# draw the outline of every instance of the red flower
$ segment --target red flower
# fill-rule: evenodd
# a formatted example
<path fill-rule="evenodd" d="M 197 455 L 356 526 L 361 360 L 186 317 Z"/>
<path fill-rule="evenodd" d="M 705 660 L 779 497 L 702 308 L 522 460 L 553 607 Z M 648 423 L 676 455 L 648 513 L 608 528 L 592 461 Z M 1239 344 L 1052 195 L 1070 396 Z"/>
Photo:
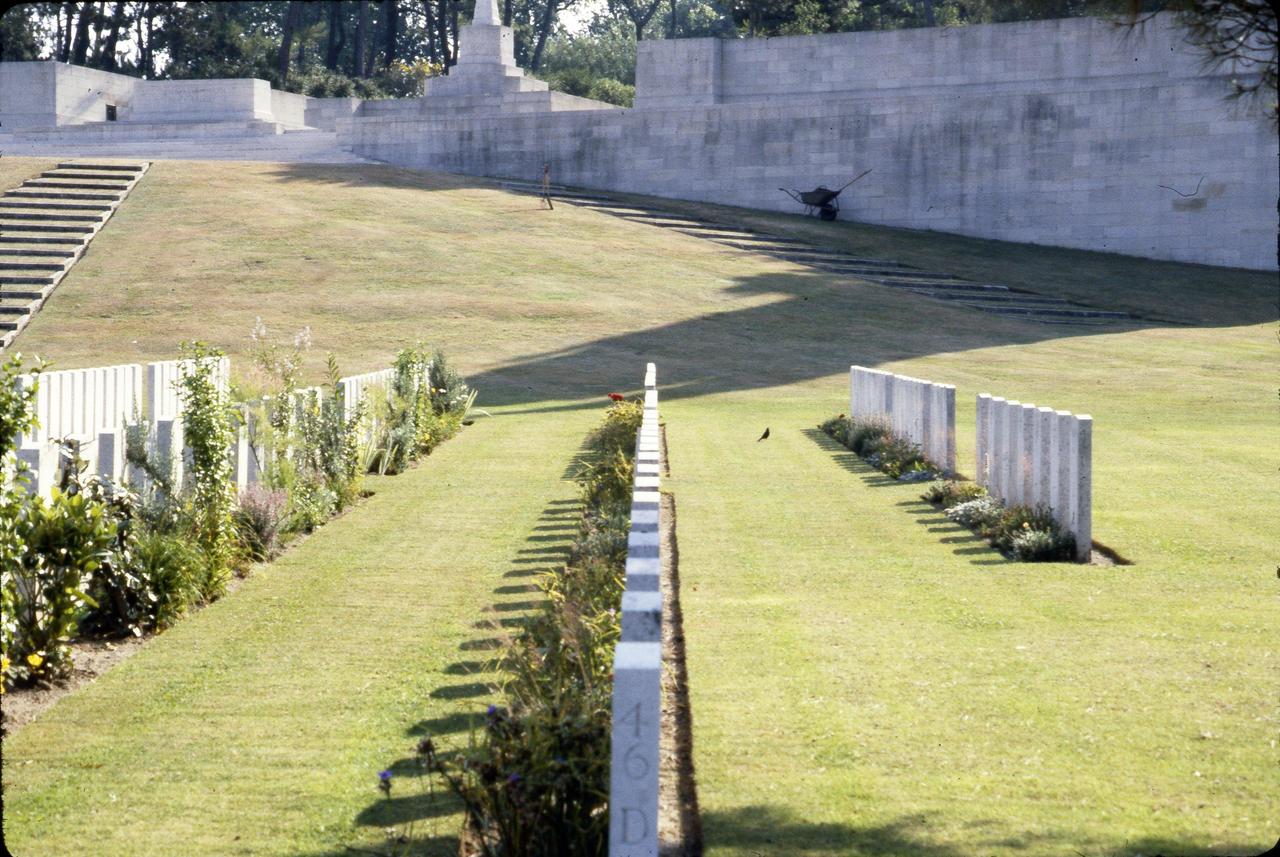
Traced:
<path fill-rule="evenodd" d="M 607 395 L 612 401 L 617 402 L 623 401 L 625 397 L 621 394 L 614 392 Z"/>

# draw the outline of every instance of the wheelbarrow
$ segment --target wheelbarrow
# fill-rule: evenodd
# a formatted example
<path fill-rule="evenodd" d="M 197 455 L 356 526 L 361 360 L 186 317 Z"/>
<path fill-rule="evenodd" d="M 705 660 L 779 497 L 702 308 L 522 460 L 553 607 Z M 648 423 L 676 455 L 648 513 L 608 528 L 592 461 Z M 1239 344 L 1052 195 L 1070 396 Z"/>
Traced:
<path fill-rule="evenodd" d="M 872 171 L 868 169 L 837 190 L 833 190 L 822 186 L 810 191 L 803 192 L 794 189 L 778 188 L 805 207 L 805 215 L 811 215 L 816 212 L 820 219 L 826 221 L 835 221 L 839 208 L 839 197 L 845 189 Z"/>

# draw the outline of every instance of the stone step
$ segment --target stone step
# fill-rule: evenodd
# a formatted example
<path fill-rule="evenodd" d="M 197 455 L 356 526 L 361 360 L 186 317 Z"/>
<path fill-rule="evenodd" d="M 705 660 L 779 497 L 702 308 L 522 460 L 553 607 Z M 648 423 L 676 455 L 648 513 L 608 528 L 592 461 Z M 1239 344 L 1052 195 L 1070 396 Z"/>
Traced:
<path fill-rule="evenodd" d="M 45 249 L 21 247 L 0 247 L 0 256 L 37 257 L 57 258 L 68 259 L 74 257 L 74 249 L 59 250 L 55 249 Z"/>
<path fill-rule="evenodd" d="M 15 316 L 22 316 L 30 313 L 30 308 L 28 304 L 0 304 L 0 315 Z"/>
<path fill-rule="evenodd" d="M 966 305 L 991 313 L 1005 315 L 1034 315 L 1042 317 L 1130 320 L 1133 318 L 1127 313 L 1101 310 L 1083 309 L 1067 309 L 1032 307 L 1021 307 L 995 306 L 988 304 L 966 304 L 961 301 L 959 305 Z"/>
<path fill-rule="evenodd" d="M 60 245 L 67 246 L 69 251 L 73 251 L 77 245 L 83 244 L 83 239 L 69 236 L 19 235 L 3 234 L 4 230 L 15 228 L 0 223 L 0 244 L 27 244 Z M 15 227 L 19 228 L 32 228 L 36 229 L 40 227 Z"/>
<path fill-rule="evenodd" d="M 54 170 L 41 173 L 39 178 L 26 180 L 23 185 L 77 188 L 78 189 L 106 189 L 123 191 L 128 189 L 129 185 L 120 183 L 121 176 L 78 172 L 74 173 Z M 46 181 L 49 179 L 67 180 L 58 182 Z"/>
<path fill-rule="evenodd" d="M 68 162 L 61 162 L 56 165 L 58 169 L 80 170 L 81 171 L 132 172 L 136 173 L 142 171 L 143 166 L 135 164 L 115 164 Z"/>
<path fill-rule="evenodd" d="M 635 223 L 639 223 L 660 228 L 673 228 L 679 226 L 688 226 L 700 223 L 699 221 L 666 217 L 659 218 L 647 215 L 642 216 L 638 215 L 633 215 L 621 214 L 617 216 Z"/>
<path fill-rule="evenodd" d="M 956 283 L 918 284 L 887 281 L 871 278 L 864 278 L 869 281 L 887 287 L 907 290 L 923 294 L 945 291 L 963 292 L 967 291 L 976 292 L 1005 292 L 1009 291 L 1008 287 L 994 284 Z"/>
<path fill-rule="evenodd" d="M 0 207 L 12 209 L 42 210 L 91 211 L 105 212 L 110 206 L 100 203 L 87 203 L 65 202 L 53 197 L 42 198 L 37 195 L 28 195 L 23 198 L 13 198 L 18 192 L 10 191 L 0 195 Z"/>
<path fill-rule="evenodd" d="M 83 190 L 68 189 L 53 183 L 33 184 L 27 182 L 20 188 L 6 192 L 5 196 L 12 198 L 23 198 L 39 200 L 51 199 L 64 200 L 99 200 L 108 202 L 117 201 L 121 198 L 121 193 L 88 193 Z"/>
<path fill-rule="evenodd" d="M 11 207 L 0 201 L 0 217 L 7 221 L 20 220 L 42 221 L 99 222 L 103 220 L 103 215 L 73 214 L 51 214 L 21 211 L 15 211 L 3 210 Z"/>
<path fill-rule="evenodd" d="M 745 242 L 741 245 L 745 249 L 755 249 L 755 243 L 775 245 L 783 249 L 793 249 L 798 246 L 803 246 L 803 242 L 797 239 L 752 232 L 749 230 L 715 226 L 693 226 L 691 227 L 675 227 L 676 231 L 731 246 L 740 246 L 733 242 Z"/>
<path fill-rule="evenodd" d="M 49 224 L 31 222 L 27 223 L 12 222 L 7 220 L 7 216 L 0 211 L 0 233 L 28 232 L 47 233 L 75 233 L 84 236 L 92 233 L 92 228 L 80 226 Z M 21 240 L 33 240 L 25 238 Z"/>
<path fill-rule="evenodd" d="M 6 300 L 20 300 L 24 299 L 29 301 L 38 300 L 44 297 L 44 293 L 39 290 L 25 289 L 17 288 L 10 286 L 0 286 L 0 296 Z"/>
<path fill-rule="evenodd" d="M 20 275 L 5 273 L 0 275 L 0 286 L 13 285 L 49 285 L 53 283 L 55 278 L 53 275 Z M 5 293 L 9 292 L 6 288 Z"/>
<path fill-rule="evenodd" d="M 926 292 L 941 300 L 962 301 L 977 301 L 1001 303 L 1019 303 L 1033 305 L 1061 305 L 1070 306 L 1069 302 L 1059 298 L 1050 297 L 1010 291 L 1006 293 L 993 293 L 976 296 L 967 294 L 936 292 Z M 922 289 L 920 293 L 927 293 Z"/>
<path fill-rule="evenodd" d="M 65 264 L 59 263 L 24 261 L 6 261 L 0 260 L 0 270 L 7 271 L 60 271 L 65 269 Z"/>

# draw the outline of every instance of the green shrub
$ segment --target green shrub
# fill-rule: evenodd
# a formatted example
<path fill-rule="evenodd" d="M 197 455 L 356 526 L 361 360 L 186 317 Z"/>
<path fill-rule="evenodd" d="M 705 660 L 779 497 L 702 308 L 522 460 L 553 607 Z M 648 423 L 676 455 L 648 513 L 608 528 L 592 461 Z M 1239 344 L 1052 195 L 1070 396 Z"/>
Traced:
<path fill-rule="evenodd" d="M 192 606 L 204 600 L 205 592 L 212 588 L 209 578 L 209 564 L 205 557 L 183 537 L 161 533 L 143 532 L 138 534 L 132 548 L 132 568 L 137 578 L 143 582 L 150 596 L 146 605 L 146 612 L 151 629 L 160 630 L 171 626 Z"/>
<path fill-rule="evenodd" d="M 987 495 L 986 489 L 975 482 L 951 480 L 938 480 L 929 485 L 922 498 L 929 502 L 940 505 L 945 509 L 949 509 L 955 506 Z"/>
<path fill-rule="evenodd" d="M 429 362 L 427 372 L 427 384 L 432 408 L 435 414 L 440 415 L 458 411 L 470 392 L 469 388 L 461 377 L 449 364 L 445 354 L 439 350 L 435 350 Z"/>
<path fill-rule="evenodd" d="M 72 654 L 67 644 L 76 629 L 77 619 L 85 606 L 97 606 L 87 591 L 93 573 L 109 556 L 117 533 L 104 505 L 81 494 L 69 495 L 54 487 L 50 501 L 32 496 L 24 503 L 15 524 L 25 550 L 13 568 L 15 628 L 9 656 L 9 676 L 18 681 L 56 678 L 70 671 Z"/>
<path fill-rule="evenodd" d="M 602 855 L 607 851 L 608 814 L 605 810 L 608 798 L 610 707 L 587 706 L 569 697 L 561 707 L 541 707 L 516 716 L 491 706 L 486 717 L 481 749 L 464 754 L 462 764 L 442 759 L 429 738 L 418 744 L 429 770 L 442 774 L 452 791 L 463 799 L 465 826 L 482 856 L 523 855 L 530 857 L 558 857 L 565 854 Z M 604 747 L 607 752 L 584 752 L 584 748 Z"/>
<path fill-rule="evenodd" d="M 845 443 L 854 453 L 864 457 L 876 453 L 884 441 L 892 436 L 891 426 L 886 419 L 877 417 L 869 418 L 850 418 Z"/>
<path fill-rule="evenodd" d="M 235 518 L 241 543 L 249 557 L 256 561 L 267 561 L 275 557 L 279 551 L 279 536 L 281 528 L 285 521 L 288 505 L 287 493 L 256 482 L 240 493 Z"/>
<path fill-rule="evenodd" d="M 999 522 L 1004 512 L 1003 504 L 993 497 L 989 496 L 984 496 L 958 504 L 945 511 L 947 517 L 960 524 L 977 530 L 984 533 Z"/>
<path fill-rule="evenodd" d="M 14 354 L 0 365 L 0 484 L 0 681 L 8 682 L 12 657 L 16 657 L 15 645 L 19 638 L 17 575 L 16 571 L 28 551 L 24 536 L 24 523 L 28 500 L 25 471 L 17 466 L 14 442 L 17 436 L 38 425 L 34 408 L 36 387 L 18 390 L 17 377 L 23 371 L 21 354 Z M 41 367 L 37 366 L 31 371 L 38 373 Z M 3 477 L 12 471 L 12 478 Z"/>
<path fill-rule="evenodd" d="M 920 446 L 908 440 L 892 435 L 886 435 L 872 440 L 868 440 L 864 448 L 868 450 L 867 460 L 876 466 L 893 479 L 897 479 L 906 472 L 933 470 L 929 463 L 924 457 Z"/>
<path fill-rule="evenodd" d="M 309 481 L 322 484 L 336 499 L 335 508 L 339 511 L 358 498 L 363 472 L 360 445 L 360 427 L 364 419 L 365 406 L 360 402 L 348 418 L 338 387 L 340 371 L 335 358 L 331 353 L 328 357 L 328 383 L 321 391 L 305 394 L 295 412 L 296 429 L 292 455 L 295 465 Z"/>
<path fill-rule="evenodd" d="M 633 106 L 636 87 L 610 78 L 599 78 L 592 82 L 585 97 L 628 108 Z"/>
<path fill-rule="evenodd" d="M 1060 528 L 1049 508 L 1044 506 L 1029 507 L 1025 506 L 1014 506 L 1006 508 L 998 521 L 994 523 L 985 534 L 991 539 L 994 546 L 1007 553 L 1013 554 L 1015 538 L 1033 531 L 1049 534 L 1057 546 L 1060 540 Z"/>
<path fill-rule="evenodd" d="M 1074 558 L 1075 540 L 1070 534 L 1063 534 L 1056 526 L 1050 530 L 1027 527 L 1013 534 L 1009 540 L 1010 546 L 1010 554 L 1016 559 L 1027 562 L 1056 561 L 1068 561 Z"/>
<path fill-rule="evenodd" d="M 819 424 L 819 429 L 843 445 L 849 448 L 849 436 L 854 422 L 842 413 Z"/>
<path fill-rule="evenodd" d="M 178 383 L 183 403 L 183 433 L 186 453 L 189 457 L 190 503 L 188 511 L 190 534 L 208 558 L 215 574 L 228 575 L 237 535 L 233 516 L 236 502 L 234 477 L 230 453 L 236 436 L 233 427 L 235 416 L 228 394 L 217 384 L 216 370 L 221 351 L 199 342 L 182 343 L 182 373 Z"/>

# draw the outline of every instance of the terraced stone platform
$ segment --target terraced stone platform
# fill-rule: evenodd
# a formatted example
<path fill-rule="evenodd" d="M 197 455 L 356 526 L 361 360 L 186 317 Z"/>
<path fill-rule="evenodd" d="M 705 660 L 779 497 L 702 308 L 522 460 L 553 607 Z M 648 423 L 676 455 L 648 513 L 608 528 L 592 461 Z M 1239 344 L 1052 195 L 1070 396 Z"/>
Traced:
<path fill-rule="evenodd" d="M 76 161 L 62 163 L 0 196 L 0 348 L 7 347 L 31 320 L 149 167 L 149 162 Z"/>
<path fill-rule="evenodd" d="M 1077 304 L 1058 297 L 1014 289 L 999 283 L 974 283 L 949 272 L 927 271 L 893 260 L 858 258 L 792 237 L 779 236 L 645 206 L 620 202 L 606 195 L 552 186 L 550 196 L 556 200 L 593 209 L 636 223 L 673 230 L 747 252 L 757 253 L 838 275 L 855 278 L 890 288 L 907 290 L 927 298 L 942 300 L 983 313 L 1020 316 L 1044 324 L 1101 325 L 1135 321 L 1131 314 Z M 522 193 L 541 194 L 543 188 L 531 183 L 508 181 L 501 184 L 508 189 Z"/>

